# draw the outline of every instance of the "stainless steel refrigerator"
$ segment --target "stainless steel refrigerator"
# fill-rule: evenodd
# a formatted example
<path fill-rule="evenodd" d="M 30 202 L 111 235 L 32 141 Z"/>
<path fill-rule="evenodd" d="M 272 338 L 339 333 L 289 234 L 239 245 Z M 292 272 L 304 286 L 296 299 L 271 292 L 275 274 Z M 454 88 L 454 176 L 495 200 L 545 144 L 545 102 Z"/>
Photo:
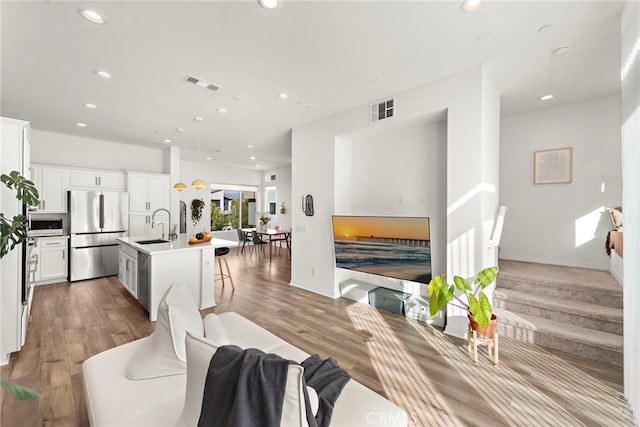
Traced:
<path fill-rule="evenodd" d="M 128 211 L 128 193 L 124 192 L 88 191 L 69 191 L 68 196 L 70 223 L 70 235 L 69 282 L 118 274 L 118 261 L 119 245 L 116 238 L 126 236 Z"/>

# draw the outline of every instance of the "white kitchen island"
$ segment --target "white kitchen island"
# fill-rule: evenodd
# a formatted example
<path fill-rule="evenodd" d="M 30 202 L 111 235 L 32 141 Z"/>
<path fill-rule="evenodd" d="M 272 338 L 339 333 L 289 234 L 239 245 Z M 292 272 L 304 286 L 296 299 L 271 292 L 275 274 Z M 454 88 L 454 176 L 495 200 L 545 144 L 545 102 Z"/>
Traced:
<path fill-rule="evenodd" d="M 209 308 L 216 305 L 214 295 L 214 277 L 215 273 L 214 252 L 217 247 L 234 247 L 239 244 L 235 241 L 212 238 L 210 242 L 190 245 L 185 234 L 170 242 L 144 244 L 139 242 L 149 241 L 149 237 L 139 236 L 117 238 L 120 244 L 119 261 L 119 279 L 125 287 L 147 310 L 151 321 L 156 321 L 158 304 L 167 289 L 176 281 L 182 280 L 191 291 L 195 300 L 199 302 L 199 309 Z"/>

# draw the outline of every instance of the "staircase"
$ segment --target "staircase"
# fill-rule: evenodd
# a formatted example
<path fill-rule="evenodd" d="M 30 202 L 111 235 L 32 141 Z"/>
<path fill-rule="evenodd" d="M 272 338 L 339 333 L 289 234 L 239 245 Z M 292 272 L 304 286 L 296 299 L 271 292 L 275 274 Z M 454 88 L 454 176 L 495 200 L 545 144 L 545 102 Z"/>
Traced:
<path fill-rule="evenodd" d="M 620 367 L 623 365 L 623 288 L 607 271 L 504 260 L 499 260 L 500 270 L 494 295 L 494 308 L 500 319 L 497 330 L 499 334 L 526 341 L 574 355 Z"/>

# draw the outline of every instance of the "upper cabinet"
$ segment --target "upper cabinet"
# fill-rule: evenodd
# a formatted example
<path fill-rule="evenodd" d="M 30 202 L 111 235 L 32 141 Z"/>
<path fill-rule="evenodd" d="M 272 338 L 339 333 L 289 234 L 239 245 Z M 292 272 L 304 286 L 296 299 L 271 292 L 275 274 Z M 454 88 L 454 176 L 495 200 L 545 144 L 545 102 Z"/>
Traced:
<path fill-rule="evenodd" d="M 152 212 L 160 208 L 169 209 L 170 203 L 170 179 L 168 175 L 156 174 L 128 173 L 129 207 L 130 212 Z"/>
<path fill-rule="evenodd" d="M 38 212 L 49 213 L 62 213 L 67 211 L 67 188 L 69 180 L 69 170 L 62 168 L 34 165 L 31 168 L 31 177 L 39 193 L 39 205 L 35 208 Z"/>
<path fill-rule="evenodd" d="M 70 174 L 69 178 L 70 188 L 75 189 L 97 189 L 115 191 L 125 191 L 125 173 L 123 172 L 98 170 L 78 169 L 70 169 L 69 174 Z"/>

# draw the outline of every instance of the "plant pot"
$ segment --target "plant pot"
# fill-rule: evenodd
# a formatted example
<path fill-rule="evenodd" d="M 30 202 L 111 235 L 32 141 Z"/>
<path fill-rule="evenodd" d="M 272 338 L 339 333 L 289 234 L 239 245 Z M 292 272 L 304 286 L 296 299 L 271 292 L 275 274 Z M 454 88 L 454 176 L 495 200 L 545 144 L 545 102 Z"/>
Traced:
<path fill-rule="evenodd" d="M 493 337 L 494 332 L 498 322 L 498 317 L 494 314 L 492 314 L 491 318 L 488 324 L 483 328 L 477 323 L 475 319 L 472 315 L 468 314 L 468 318 L 472 329 L 476 331 L 479 338 L 485 339 L 489 339 Z"/>

